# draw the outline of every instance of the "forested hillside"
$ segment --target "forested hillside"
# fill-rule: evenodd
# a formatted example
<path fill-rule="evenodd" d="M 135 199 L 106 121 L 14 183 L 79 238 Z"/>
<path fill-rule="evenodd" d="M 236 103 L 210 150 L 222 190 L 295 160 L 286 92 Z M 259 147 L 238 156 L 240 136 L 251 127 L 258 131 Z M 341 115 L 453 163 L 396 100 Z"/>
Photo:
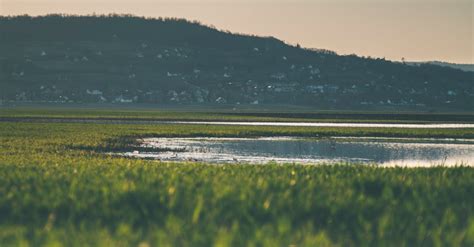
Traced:
<path fill-rule="evenodd" d="M 193 22 L 177 19 L 148 19 L 130 16 L 71 16 L 52 15 L 41 17 L 0 17 L 0 101 L 4 103 L 13 102 L 102 103 L 210 104 L 255 105 L 284 104 L 310 106 L 316 108 L 336 108 L 373 109 L 390 107 L 397 109 L 455 109 L 472 110 L 474 103 L 474 73 L 428 64 L 407 65 L 382 59 L 365 58 L 354 55 L 342 56 L 327 50 L 307 49 L 287 44 L 273 37 L 258 37 L 225 32 Z"/>
<path fill-rule="evenodd" d="M 453 68 L 458 69 L 463 71 L 474 72 L 474 64 L 460 64 L 452 63 L 437 61 L 429 61 L 427 62 L 410 62 L 410 64 L 414 65 L 427 64 L 436 65 L 440 66 Z"/>

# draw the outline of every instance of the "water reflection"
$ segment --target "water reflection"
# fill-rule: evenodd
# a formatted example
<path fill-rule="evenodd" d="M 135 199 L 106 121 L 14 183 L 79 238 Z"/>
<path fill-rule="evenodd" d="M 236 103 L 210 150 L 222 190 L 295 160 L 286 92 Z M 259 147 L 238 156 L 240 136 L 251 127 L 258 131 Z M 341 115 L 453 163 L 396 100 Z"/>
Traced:
<path fill-rule="evenodd" d="M 392 140 L 376 140 L 356 139 L 348 140 L 324 139 L 320 140 L 288 137 L 289 138 L 152 138 L 143 140 L 142 147 L 161 149 L 172 149 L 177 151 L 153 152 L 131 152 L 123 155 L 146 158 L 152 158 L 167 161 L 184 161 L 188 160 L 215 163 L 266 163 L 272 161 L 282 163 L 319 163 L 344 162 L 373 163 L 386 166 L 425 166 L 444 165 L 448 166 L 461 165 L 472 165 L 474 161 L 474 144 L 434 143 L 417 143 L 406 140 L 399 142 Z"/>

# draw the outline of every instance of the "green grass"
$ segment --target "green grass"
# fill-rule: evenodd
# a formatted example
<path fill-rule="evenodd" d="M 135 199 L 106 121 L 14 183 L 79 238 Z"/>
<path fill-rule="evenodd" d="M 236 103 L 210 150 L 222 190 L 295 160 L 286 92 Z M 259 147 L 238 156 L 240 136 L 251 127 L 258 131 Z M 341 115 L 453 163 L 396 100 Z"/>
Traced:
<path fill-rule="evenodd" d="M 353 164 L 324 166 L 282 165 L 214 165 L 187 163 L 163 163 L 107 156 L 98 151 L 122 147 L 138 136 L 241 136 L 282 135 L 316 136 L 339 135 L 386 135 L 388 131 L 378 129 L 358 129 L 226 126 L 180 125 L 135 125 L 27 123 L 0 123 L 0 246 L 239 246 L 474 246 L 474 169 L 465 167 L 420 169 L 392 168 L 387 169 Z M 396 129 L 388 132 L 392 135 L 473 137 L 473 130 L 410 130 Z"/>
<path fill-rule="evenodd" d="M 226 108 L 210 110 L 206 108 L 192 107 L 183 106 L 178 108 L 163 107 L 135 108 L 106 108 L 68 107 L 6 107 L 0 108 L 0 118 L 56 118 L 105 119 L 144 120 L 176 120 L 205 121 L 209 120 L 220 121 L 258 121 L 291 122 L 295 121 L 302 122 L 365 122 L 370 123 L 374 122 L 379 123 L 448 123 L 452 122 L 461 123 L 474 123 L 474 114 L 470 113 L 430 113 L 408 112 L 393 112 L 389 113 L 379 112 L 329 111 L 311 111 L 307 110 L 291 111 L 286 112 L 281 109 L 242 109 L 232 110 L 232 108 Z"/>

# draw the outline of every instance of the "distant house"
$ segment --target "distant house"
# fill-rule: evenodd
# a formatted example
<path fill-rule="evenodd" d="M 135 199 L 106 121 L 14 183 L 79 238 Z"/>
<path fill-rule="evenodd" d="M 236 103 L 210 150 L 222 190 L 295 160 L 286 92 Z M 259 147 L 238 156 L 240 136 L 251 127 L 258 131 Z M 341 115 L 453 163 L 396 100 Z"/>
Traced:
<path fill-rule="evenodd" d="M 279 80 L 282 80 L 286 78 L 286 75 L 284 73 L 278 72 L 280 73 L 276 73 L 271 75 L 271 78 Z"/>
<path fill-rule="evenodd" d="M 121 95 L 117 97 L 116 97 L 114 101 L 118 103 L 133 103 L 133 99 L 125 98 L 125 97 Z"/>
<path fill-rule="evenodd" d="M 87 94 L 92 95 L 103 95 L 103 92 L 99 90 L 91 90 L 87 89 L 86 92 Z"/>
<path fill-rule="evenodd" d="M 227 101 L 222 97 L 218 97 L 215 101 L 216 103 L 223 104 L 227 103 Z"/>
<path fill-rule="evenodd" d="M 324 90 L 325 87 L 321 85 L 308 85 L 310 86 L 306 86 L 305 89 L 307 92 L 316 93 L 322 93 L 326 92 Z"/>
<path fill-rule="evenodd" d="M 446 93 L 450 96 L 455 96 L 458 94 L 454 91 L 450 90 Z"/>

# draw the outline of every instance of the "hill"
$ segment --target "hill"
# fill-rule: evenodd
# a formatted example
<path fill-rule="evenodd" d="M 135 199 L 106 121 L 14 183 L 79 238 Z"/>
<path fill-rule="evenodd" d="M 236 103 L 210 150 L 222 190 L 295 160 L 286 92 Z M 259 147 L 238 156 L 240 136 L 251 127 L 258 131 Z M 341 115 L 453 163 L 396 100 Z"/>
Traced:
<path fill-rule="evenodd" d="M 437 61 L 430 61 L 426 62 L 411 62 L 410 64 L 414 65 L 425 64 L 429 64 L 452 68 L 461 70 L 463 71 L 474 72 L 474 64 L 460 64 L 452 63 Z"/>
<path fill-rule="evenodd" d="M 472 110 L 474 91 L 473 73 L 430 64 L 419 64 L 412 66 L 401 63 L 352 55 L 342 56 L 327 50 L 307 49 L 287 44 L 273 37 L 259 37 L 232 33 L 180 19 L 150 19 L 131 16 L 72 16 L 51 15 L 39 17 L 20 16 L 14 17 L 0 17 L 0 97 L 2 102 L 113 103 L 191 104 L 273 105 L 278 104 L 310 106 L 319 109 L 327 108 L 342 109 L 459 109 Z"/>

